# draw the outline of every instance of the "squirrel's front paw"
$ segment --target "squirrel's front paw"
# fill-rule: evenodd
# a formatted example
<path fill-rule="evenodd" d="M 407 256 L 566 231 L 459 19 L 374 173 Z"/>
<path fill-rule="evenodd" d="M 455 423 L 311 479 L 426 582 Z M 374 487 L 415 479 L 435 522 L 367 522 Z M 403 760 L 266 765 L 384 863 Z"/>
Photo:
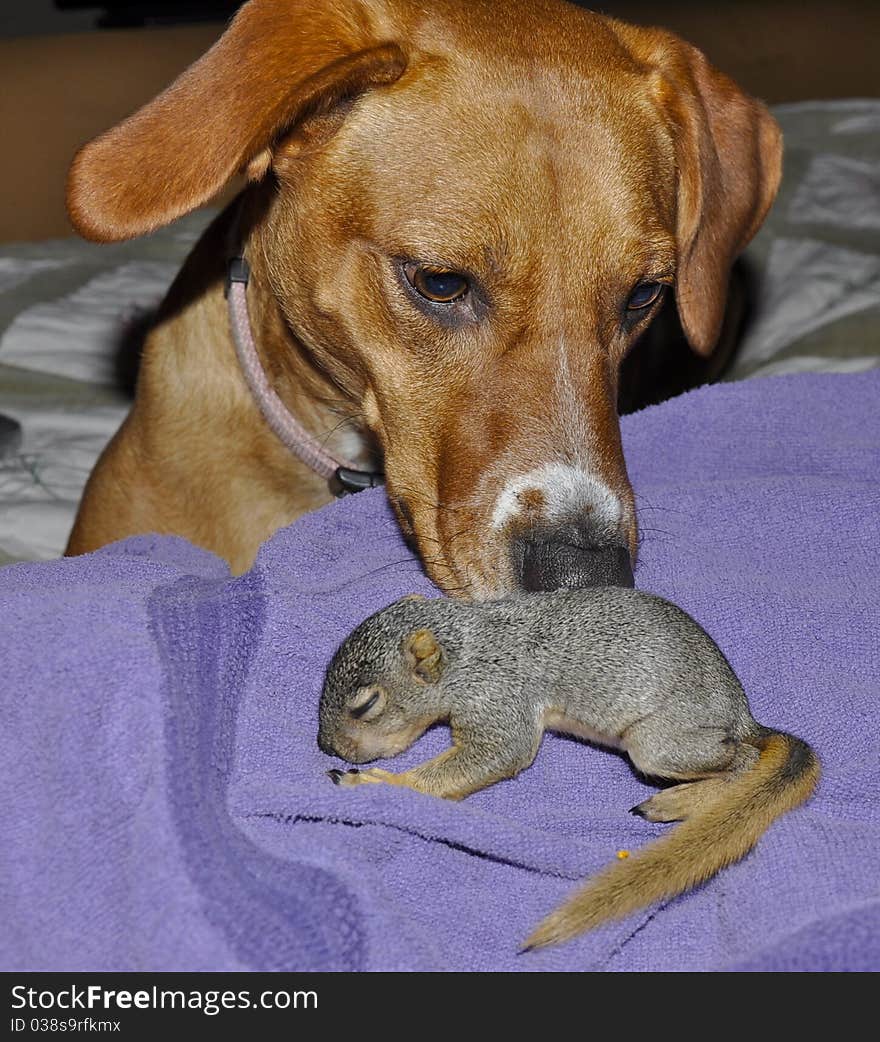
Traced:
<path fill-rule="evenodd" d="M 377 768 L 372 768 L 365 771 L 359 771 L 355 769 L 351 769 L 345 772 L 337 769 L 332 769 L 327 772 L 328 775 L 335 784 L 345 787 L 350 787 L 363 784 L 387 783 L 392 782 L 395 777 L 394 773 Z"/>

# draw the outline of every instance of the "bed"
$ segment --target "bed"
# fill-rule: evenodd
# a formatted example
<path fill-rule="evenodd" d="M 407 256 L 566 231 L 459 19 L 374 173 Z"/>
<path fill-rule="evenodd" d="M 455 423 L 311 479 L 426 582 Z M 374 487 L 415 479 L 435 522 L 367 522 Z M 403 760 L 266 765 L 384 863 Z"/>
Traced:
<path fill-rule="evenodd" d="M 880 102 L 846 101 L 777 108 L 787 141 L 787 178 L 772 218 L 748 252 L 762 292 L 729 380 L 623 418 L 623 441 L 643 527 L 636 583 L 678 602 L 705 625 L 738 670 L 759 721 L 800 734 L 815 746 L 825 773 L 815 798 L 774 825 L 751 855 L 694 892 L 548 951 L 520 957 L 517 944 L 583 877 L 663 831 L 625 813 L 654 790 L 612 752 L 548 735 L 533 768 L 456 806 L 396 788 L 338 789 L 324 775 L 335 762 L 316 748 L 316 712 L 323 671 L 337 643 L 367 614 L 410 592 L 437 595 L 402 540 L 381 489 L 365 492 L 308 515 L 266 542 L 252 571 L 234 579 L 222 561 L 178 538 L 143 535 L 79 559 L 58 559 L 88 469 L 126 410 L 116 357 L 165 287 L 208 215 L 198 214 L 146 240 L 99 250 L 74 241 L 4 248 L 1 264 L 0 412 L 22 424 L 6 427 L 0 495 L 0 547 L 10 565 L 0 569 L 2 637 L 0 820 L 0 964 L 6 970 L 875 970 L 880 964 L 880 758 L 878 754 L 880 438 Z M 390 767 L 398 770 L 441 750 L 449 735 L 438 728 Z"/>

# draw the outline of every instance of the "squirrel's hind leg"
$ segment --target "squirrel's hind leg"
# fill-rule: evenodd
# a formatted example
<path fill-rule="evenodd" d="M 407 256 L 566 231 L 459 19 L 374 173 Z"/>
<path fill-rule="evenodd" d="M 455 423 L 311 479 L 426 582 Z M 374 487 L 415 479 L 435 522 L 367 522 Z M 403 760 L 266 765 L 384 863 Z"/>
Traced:
<path fill-rule="evenodd" d="M 688 783 L 679 784 L 663 790 L 631 809 L 631 813 L 655 823 L 681 821 L 699 813 L 718 798 L 729 779 L 726 775 Z"/>
<path fill-rule="evenodd" d="M 656 751 L 648 762 L 643 750 L 638 760 L 633 756 L 634 764 L 648 774 L 684 782 L 665 789 L 632 809 L 632 813 L 652 822 L 669 822 L 685 820 L 702 812 L 721 796 L 726 786 L 754 763 L 758 753 L 752 746 L 724 736 L 719 740 L 714 735 L 704 746 L 705 732 L 695 732 L 699 738 L 682 741 L 681 747 L 669 758 L 658 757 Z"/>

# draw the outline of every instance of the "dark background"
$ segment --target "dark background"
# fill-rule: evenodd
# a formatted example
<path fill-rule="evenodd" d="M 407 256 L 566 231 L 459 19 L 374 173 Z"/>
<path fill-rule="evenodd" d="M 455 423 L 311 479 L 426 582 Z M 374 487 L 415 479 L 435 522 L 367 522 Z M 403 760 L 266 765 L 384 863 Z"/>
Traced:
<path fill-rule="evenodd" d="M 3 0 L 0 4 L 0 35 L 26 35 L 75 32 L 98 28 L 142 27 L 148 25 L 190 24 L 197 22 L 226 20 L 240 6 L 241 0 L 144 0 L 109 0 L 103 3 L 96 0 Z"/>
<path fill-rule="evenodd" d="M 238 3 L 233 0 L 117 0 L 102 4 L 76 0 L 0 0 L 0 124 L 6 160 L 0 166 L 0 240 L 44 238 L 71 234 L 63 207 L 63 184 L 67 166 L 76 147 L 150 99 L 215 40 Z M 735 78 L 744 88 L 772 104 L 816 98 L 880 96 L 880 0 L 667 0 L 663 3 L 640 0 L 608 0 L 583 5 L 636 23 L 665 25 L 701 48 L 714 64 Z"/>

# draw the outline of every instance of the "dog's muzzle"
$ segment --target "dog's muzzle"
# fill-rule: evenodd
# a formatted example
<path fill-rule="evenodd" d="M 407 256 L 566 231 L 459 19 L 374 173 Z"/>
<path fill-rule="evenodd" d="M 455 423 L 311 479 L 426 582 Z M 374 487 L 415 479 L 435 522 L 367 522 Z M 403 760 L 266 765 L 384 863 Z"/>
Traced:
<path fill-rule="evenodd" d="M 621 543 L 599 541 L 588 525 L 569 525 L 561 528 L 531 530 L 516 537 L 512 546 L 512 562 L 515 579 L 519 587 L 528 592 L 551 591 L 556 589 L 592 586 L 634 586 L 634 580 L 629 549 Z"/>

